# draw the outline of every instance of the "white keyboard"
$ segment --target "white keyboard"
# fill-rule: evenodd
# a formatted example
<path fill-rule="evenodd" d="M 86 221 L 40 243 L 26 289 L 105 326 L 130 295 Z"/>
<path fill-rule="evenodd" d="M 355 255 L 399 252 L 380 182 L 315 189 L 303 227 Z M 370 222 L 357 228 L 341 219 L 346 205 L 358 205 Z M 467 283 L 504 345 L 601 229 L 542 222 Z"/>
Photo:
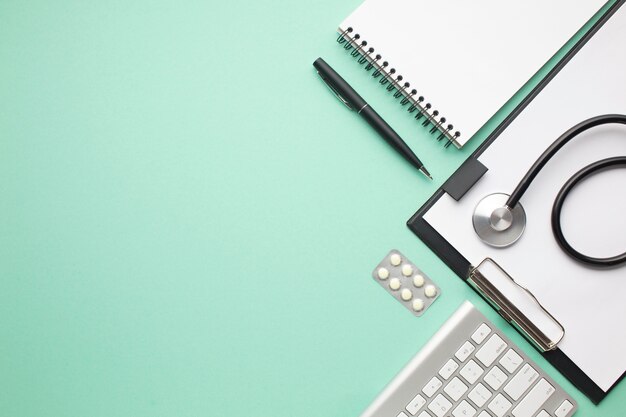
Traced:
<path fill-rule="evenodd" d="M 360 417 L 571 417 L 578 407 L 574 400 L 470 303 L 466 301 L 452 316 L 423 348 L 379 395 Z"/>

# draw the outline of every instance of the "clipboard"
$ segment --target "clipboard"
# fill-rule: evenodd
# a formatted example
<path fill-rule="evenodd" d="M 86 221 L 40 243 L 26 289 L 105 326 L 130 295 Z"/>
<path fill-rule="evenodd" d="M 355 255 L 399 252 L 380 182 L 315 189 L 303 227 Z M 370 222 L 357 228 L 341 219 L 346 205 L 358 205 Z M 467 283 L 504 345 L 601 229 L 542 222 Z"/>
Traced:
<path fill-rule="evenodd" d="M 478 157 L 494 149 L 498 139 L 506 135 L 507 130 L 515 123 L 523 123 L 524 113 L 535 101 L 542 102 L 542 94 L 556 77 L 563 73 L 568 63 L 580 61 L 576 58 L 590 41 L 619 10 L 620 16 L 626 16 L 626 7 L 622 7 L 626 0 L 620 0 L 611 6 L 606 12 L 556 66 L 493 132 L 485 141 L 408 221 L 407 226 L 461 278 L 474 289 L 541 352 L 543 356 L 595 404 L 599 403 L 626 374 L 624 369 L 620 377 L 609 387 L 602 387 L 597 383 L 573 360 L 567 355 L 559 345 L 567 330 L 549 310 L 543 307 L 533 292 L 522 287 L 516 282 L 516 278 L 499 265 L 497 255 L 493 258 L 487 257 L 473 264 L 467 257 L 434 227 L 425 217 L 443 199 L 462 202 L 467 193 L 477 187 L 489 169 Z M 524 312 L 517 308 L 517 302 L 525 302 Z M 506 290 L 502 290 L 502 283 L 506 283 Z M 535 324 L 541 320 L 541 327 Z M 494 280 L 498 281 L 499 285 L 494 285 Z M 534 305 L 534 310 L 527 307 Z M 545 323 L 550 323 L 547 328 Z"/>

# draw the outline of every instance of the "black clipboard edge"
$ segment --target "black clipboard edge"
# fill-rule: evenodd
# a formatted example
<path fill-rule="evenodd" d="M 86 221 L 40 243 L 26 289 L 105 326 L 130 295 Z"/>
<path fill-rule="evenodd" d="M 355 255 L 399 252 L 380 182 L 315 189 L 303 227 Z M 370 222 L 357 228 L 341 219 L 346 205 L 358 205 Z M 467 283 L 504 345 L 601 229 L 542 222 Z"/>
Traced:
<path fill-rule="evenodd" d="M 556 349 L 552 351 L 545 352 L 541 355 L 557 369 L 579 390 L 585 394 L 596 406 L 607 394 L 584 373 L 572 360 L 559 349 Z"/>
<path fill-rule="evenodd" d="M 465 258 L 446 240 L 422 217 L 444 193 L 443 189 L 439 189 L 420 209 L 407 223 L 407 226 L 440 258 L 451 268 L 453 272 L 461 278 L 466 281 L 468 278 L 471 267 L 470 262 Z"/>
<path fill-rule="evenodd" d="M 438 256 L 446 263 L 454 273 L 466 282 L 471 268 L 470 262 L 462 255 L 429 224 L 423 217 L 426 213 L 441 197 L 445 192 L 441 186 L 407 222 L 407 226 Z M 489 135 L 479 147 L 471 154 L 469 158 L 477 159 L 495 140 L 562 69 L 626 1 L 626 0 L 617 0 L 588 31 L 564 56 L 514 109 Z M 558 348 L 541 354 L 575 386 L 596 405 L 626 376 L 626 372 L 605 392 L 586 375 L 573 361 Z M 465 164 L 462 164 L 451 177 L 463 176 Z M 473 182 L 469 187 L 473 186 Z"/>

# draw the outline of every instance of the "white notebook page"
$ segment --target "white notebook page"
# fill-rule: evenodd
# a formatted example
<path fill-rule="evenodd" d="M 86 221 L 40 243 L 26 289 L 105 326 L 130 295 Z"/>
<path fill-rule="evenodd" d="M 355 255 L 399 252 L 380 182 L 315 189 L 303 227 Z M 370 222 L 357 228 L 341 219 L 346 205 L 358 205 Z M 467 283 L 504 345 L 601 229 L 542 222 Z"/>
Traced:
<path fill-rule="evenodd" d="M 457 143 L 463 145 L 559 50 L 604 4 L 604 0 L 588 0 L 577 2 L 562 0 L 529 0 L 516 2 L 495 0 L 436 0 L 432 1 L 410 0 L 367 0 L 338 27 L 341 32 L 351 26 L 356 34 L 379 54 L 407 81 L 444 117 L 462 134 Z"/>
<path fill-rule="evenodd" d="M 558 191 L 572 174 L 588 164 L 607 157 L 626 155 L 626 125 L 600 126 L 584 133 L 565 146 L 542 170 L 521 200 L 527 215 L 527 228 L 520 240 L 509 248 L 495 249 L 481 242 L 474 232 L 471 220 L 474 207 L 484 196 L 496 192 L 510 193 L 531 165 L 550 143 L 570 127 L 592 116 L 609 113 L 626 113 L 626 5 L 611 18 L 478 159 L 490 170 L 458 203 L 446 194 L 430 209 L 424 219 L 475 266 L 485 257 L 490 256 L 518 282 L 528 288 L 565 328 L 565 337 L 558 347 L 572 360 L 605 392 L 613 385 L 626 369 L 626 332 L 623 321 L 626 317 L 626 267 L 609 270 L 594 270 L 575 262 L 562 252 L 552 235 L 550 223 L 551 207 Z M 564 233 L 574 247 L 593 256 L 605 257 L 625 252 L 626 246 L 626 169 L 615 169 L 591 177 L 573 190 L 563 208 L 562 219 Z"/>

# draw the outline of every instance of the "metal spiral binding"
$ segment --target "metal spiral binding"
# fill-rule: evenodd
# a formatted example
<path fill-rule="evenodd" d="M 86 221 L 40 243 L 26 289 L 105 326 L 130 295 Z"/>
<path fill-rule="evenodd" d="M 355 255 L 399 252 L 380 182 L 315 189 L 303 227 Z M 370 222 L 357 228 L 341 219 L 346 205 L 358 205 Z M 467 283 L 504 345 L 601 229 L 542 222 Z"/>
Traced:
<path fill-rule="evenodd" d="M 351 26 L 340 33 L 337 39 L 338 43 L 355 58 L 360 65 L 366 64 L 364 68 L 367 72 L 374 70 L 371 74 L 373 78 L 378 79 L 380 84 L 385 86 L 388 92 L 394 92 L 393 97 L 400 100 L 402 107 L 410 104 L 407 110 L 410 114 L 416 112 L 415 119 L 419 120 L 423 118 L 422 125 L 426 128 L 431 125 L 429 132 L 432 136 L 438 134 L 436 138 L 439 141 L 446 139 L 445 148 L 456 142 L 461 134 L 458 130 L 453 132 L 454 127 L 451 123 L 446 125 L 446 117 L 439 117 L 439 111 L 432 108 L 431 104 L 425 101 L 423 96 L 417 96 L 417 89 L 410 89 L 410 83 L 406 82 L 402 83 L 403 75 L 396 74 L 396 70 L 378 54 L 374 55 L 375 49 L 371 47 L 367 47 L 368 43 L 357 33 L 351 35 L 354 31 Z"/>

